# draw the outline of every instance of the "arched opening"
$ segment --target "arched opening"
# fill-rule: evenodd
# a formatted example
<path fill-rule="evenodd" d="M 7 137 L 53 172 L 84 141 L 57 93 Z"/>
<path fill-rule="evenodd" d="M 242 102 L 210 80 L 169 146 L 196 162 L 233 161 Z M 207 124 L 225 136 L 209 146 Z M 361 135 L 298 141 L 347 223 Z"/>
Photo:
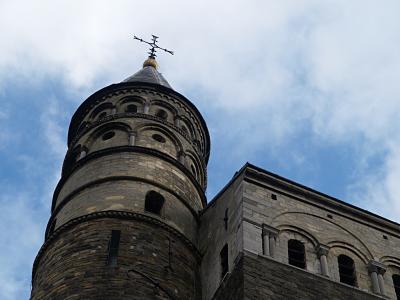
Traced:
<path fill-rule="evenodd" d="M 138 109 L 138 107 L 137 106 L 133 104 L 129 104 L 129 106 L 128 104 L 125 111 L 129 113 L 137 113 Z"/>
<path fill-rule="evenodd" d="M 340 282 L 353 286 L 356 286 L 356 278 L 355 267 L 353 259 L 347 256 L 342 254 L 343 255 L 339 255 L 338 259 Z"/>
<path fill-rule="evenodd" d="M 397 299 L 399 300 L 400 298 L 400 275 L 396 274 L 395 273 L 392 277 L 394 287 Z"/>
<path fill-rule="evenodd" d="M 305 248 L 303 243 L 297 240 L 293 239 L 292 239 L 288 241 L 288 252 L 289 264 L 300 268 L 305 269 L 306 267 Z"/>
<path fill-rule="evenodd" d="M 156 114 L 156 116 L 162 119 L 166 120 L 168 118 L 168 114 L 165 110 L 161 109 L 159 109 Z"/>
<path fill-rule="evenodd" d="M 228 255 L 228 244 L 225 244 L 221 251 L 220 252 L 220 256 L 221 274 L 221 279 L 223 279 L 226 274 L 227 274 L 229 270 Z"/>
<path fill-rule="evenodd" d="M 164 203 L 165 201 L 164 197 L 159 193 L 154 191 L 150 191 L 146 194 L 145 201 L 145 211 L 151 213 L 158 215 L 161 215 L 161 211 Z"/>
<path fill-rule="evenodd" d="M 166 141 L 166 139 L 162 136 L 158 134 L 153 134 L 152 137 L 154 140 L 160 143 L 165 143 Z"/>
<path fill-rule="evenodd" d="M 115 136 L 115 132 L 113 131 L 109 131 L 102 135 L 102 139 L 103 141 L 108 140 L 114 137 Z"/>

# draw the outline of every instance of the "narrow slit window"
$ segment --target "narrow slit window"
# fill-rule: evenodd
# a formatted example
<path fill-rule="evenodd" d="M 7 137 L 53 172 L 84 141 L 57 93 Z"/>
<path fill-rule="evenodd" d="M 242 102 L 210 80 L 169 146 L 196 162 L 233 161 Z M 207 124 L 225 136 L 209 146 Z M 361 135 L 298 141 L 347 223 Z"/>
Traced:
<path fill-rule="evenodd" d="M 229 270 L 228 257 L 228 246 L 229 245 L 225 244 L 220 253 L 221 274 L 221 279 L 223 279 L 226 274 L 227 274 Z"/>
<path fill-rule="evenodd" d="M 356 286 L 356 278 L 355 267 L 353 259 L 347 256 L 342 254 L 343 255 L 339 255 L 338 259 L 340 282 L 353 286 Z"/>
<path fill-rule="evenodd" d="M 301 242 L 297 240 L 292 239 L 288 241 L 288 252 L 289 264 L 300 268 L 304 269 L 306 268 L 305 249 L 304 244 Z"/>
<path fill-rule="evenodd" d="M 396 274 L 395 273 L 392 277 L 394 287 L 397 299 L 400 300 L 400 275 Z"/>
<path fill-rule="evenodd" d="M 111 237 L 109 243 L 108 255 L 107 264 L 110 266 L 116 266 L 117 264 L 117 260 L 119 247 L 121 231 L 119 230 L 112 230 L 111 235 Z"/>
<path fill-rule="evenodd" d="M 165 201 L 164 197 L 160 194 L 154 191 L 150 191 L 146 194 L 145 203 L 145 211 L 149 212 L 154 214 L 161 215 L 161 211 L 164 203 Z"/>

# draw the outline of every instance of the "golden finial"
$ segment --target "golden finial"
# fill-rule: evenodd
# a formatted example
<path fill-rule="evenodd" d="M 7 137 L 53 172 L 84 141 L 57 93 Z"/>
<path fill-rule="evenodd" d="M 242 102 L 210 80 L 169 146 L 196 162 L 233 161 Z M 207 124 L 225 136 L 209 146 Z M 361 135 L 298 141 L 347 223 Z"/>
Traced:
<path fill-rule="evenodd" d="M 145 60 L 143 64 L 143 68 L 149 66 L 153 67 L 153 68 L 157 69 L 157 65 L 158 67 L 156 60 L 153 58 L 149 57 L 149 58 Z"/>

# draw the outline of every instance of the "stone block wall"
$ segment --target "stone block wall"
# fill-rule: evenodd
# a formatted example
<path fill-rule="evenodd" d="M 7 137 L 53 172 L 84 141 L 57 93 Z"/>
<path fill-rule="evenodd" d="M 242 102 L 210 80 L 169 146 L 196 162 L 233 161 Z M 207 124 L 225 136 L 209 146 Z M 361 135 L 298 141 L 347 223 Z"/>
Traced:
<path fill-rule="evenodd" d="M 56 205 L 56 211 L 51 218 L 56 219 L 55 228 L 76 217 L 97 211 L 112 210 L 122 210 L 144 212 L 144 202 L 146 193 L 152 189 L 158 192 L 166 198 L 161 217 L 187 235 L 193 242 L 197 244 L 197 213 L 202 207 L 202 200 L 198 191 L 191 180 L 180 170 L 174 165 L 158 157 L 134 152 L 124 152 L 122 153 L 114 153 L 89 160 L 69 176 L 58 194 Z M 62 202 L 62 207 L 58 207 Z"/>
<path fill-rule="evenodd" d="M 392 278 L 392 274 L 400 274 L 400 229 L 399 225 L 306 188 L 265 172 L 262 176 L 255 176 L 251 169 L 245 177 L 243 183 L 243 207 L 244 249 L 254 253 L 263 253 L 263 240 L 262 236 L 263 226 L 276 230 L 277 234 L 275 244 L 274 259 L 281 263 L 288 264 L 288 240 L 293 239 L 300 241 L 305 247 L 306 270 L 313 274 L 323 274 L 318 250 L 321 245 L 327 249 L 326 260 L 329 280 L 340 282 L 338 260 L 339 255 L 346 255 L 354 261 L 356 278 L 356 287 L 361 290 L 396 298 Z M 378 264 L 383 284 L 383 291 L 374 289 L 370 264 Z"/>
<path fill-rule="evenodd" d="M 244 285 L 244 299 L 299 300 L 297 299 L 308 300 L 317 300 L 321 299 L 338 300 L 350 299 L 355 300 L 376 300 L 385 298 L 342 284 L 289 265 L 278 262 L 272 259 L 245 252 L 242 258 Z"/>
<path fill-rule="evenodd" d="M 175 232 L 149 219 L 141 219 L 135 220 L 133 216 L 125 215 L 120 219 L 104 214 L 93 218 L 83 218 L 59 232 L 56 231 L 39 254 L 35 263 L 33 279 L 32 300 L 109 299 L 171 299 L 166 293 L 170 294 L 176 299 L 201 299 L 201 289 L 198 270 L 199 257 L 196 252 L 184 238 Z M 108 249 L 112 230 L 120 230 L 121 234 L 116 267 L 107 265 Z"/>
<path fill-rule="evenodd" d="M 228 244 L 228 258 L 229 272 L 231 272 L 235 265 L 235 260 L 242 250 L 243 246 L 242 209 L 241 196 L 243 192 L 242 190 L 241 179 L 237 179 L 233 182 L 228 184 L 228 188 L 224 189 L 208 206 L 201 216 L 201 224 L 199 232 L 199 250 L 203 255 L 201 265 L 201 274 L 203 295 L 203 299 L 211 299 L 215 292 L 222 282 L 220 252 L 224 245 Z M 225 217 L 227 217 L 227 227 L 225 227 Z"/>

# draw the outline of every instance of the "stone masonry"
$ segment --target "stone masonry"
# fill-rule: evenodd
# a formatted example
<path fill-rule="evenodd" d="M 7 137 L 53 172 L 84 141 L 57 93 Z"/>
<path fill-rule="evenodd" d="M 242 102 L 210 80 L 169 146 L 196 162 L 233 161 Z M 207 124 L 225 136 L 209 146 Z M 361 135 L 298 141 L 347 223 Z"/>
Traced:
<path fill-rule="evenodd" d="M 62 169 L 62 176 L 53 194 L 51 215 L 46 229 L 45 240 L 33 264 L 31 300 L 100 299 L 193 299 L 198 300 L 285 299 L 400 299 L 400 228 L 398 224 L 247 163 L 208 204 L 205 194 L 207 184 L 207 166 L 210 150 L 210 138 L 206 124 L 200 113 L 190 101 L 174 90 L 157 70 L 155 61 L 149 58 L 141 70 L 121 83 L 111 85 L 96 92 L 83 102 L 72 117 L 68 134 L 68 148 Z"/>

